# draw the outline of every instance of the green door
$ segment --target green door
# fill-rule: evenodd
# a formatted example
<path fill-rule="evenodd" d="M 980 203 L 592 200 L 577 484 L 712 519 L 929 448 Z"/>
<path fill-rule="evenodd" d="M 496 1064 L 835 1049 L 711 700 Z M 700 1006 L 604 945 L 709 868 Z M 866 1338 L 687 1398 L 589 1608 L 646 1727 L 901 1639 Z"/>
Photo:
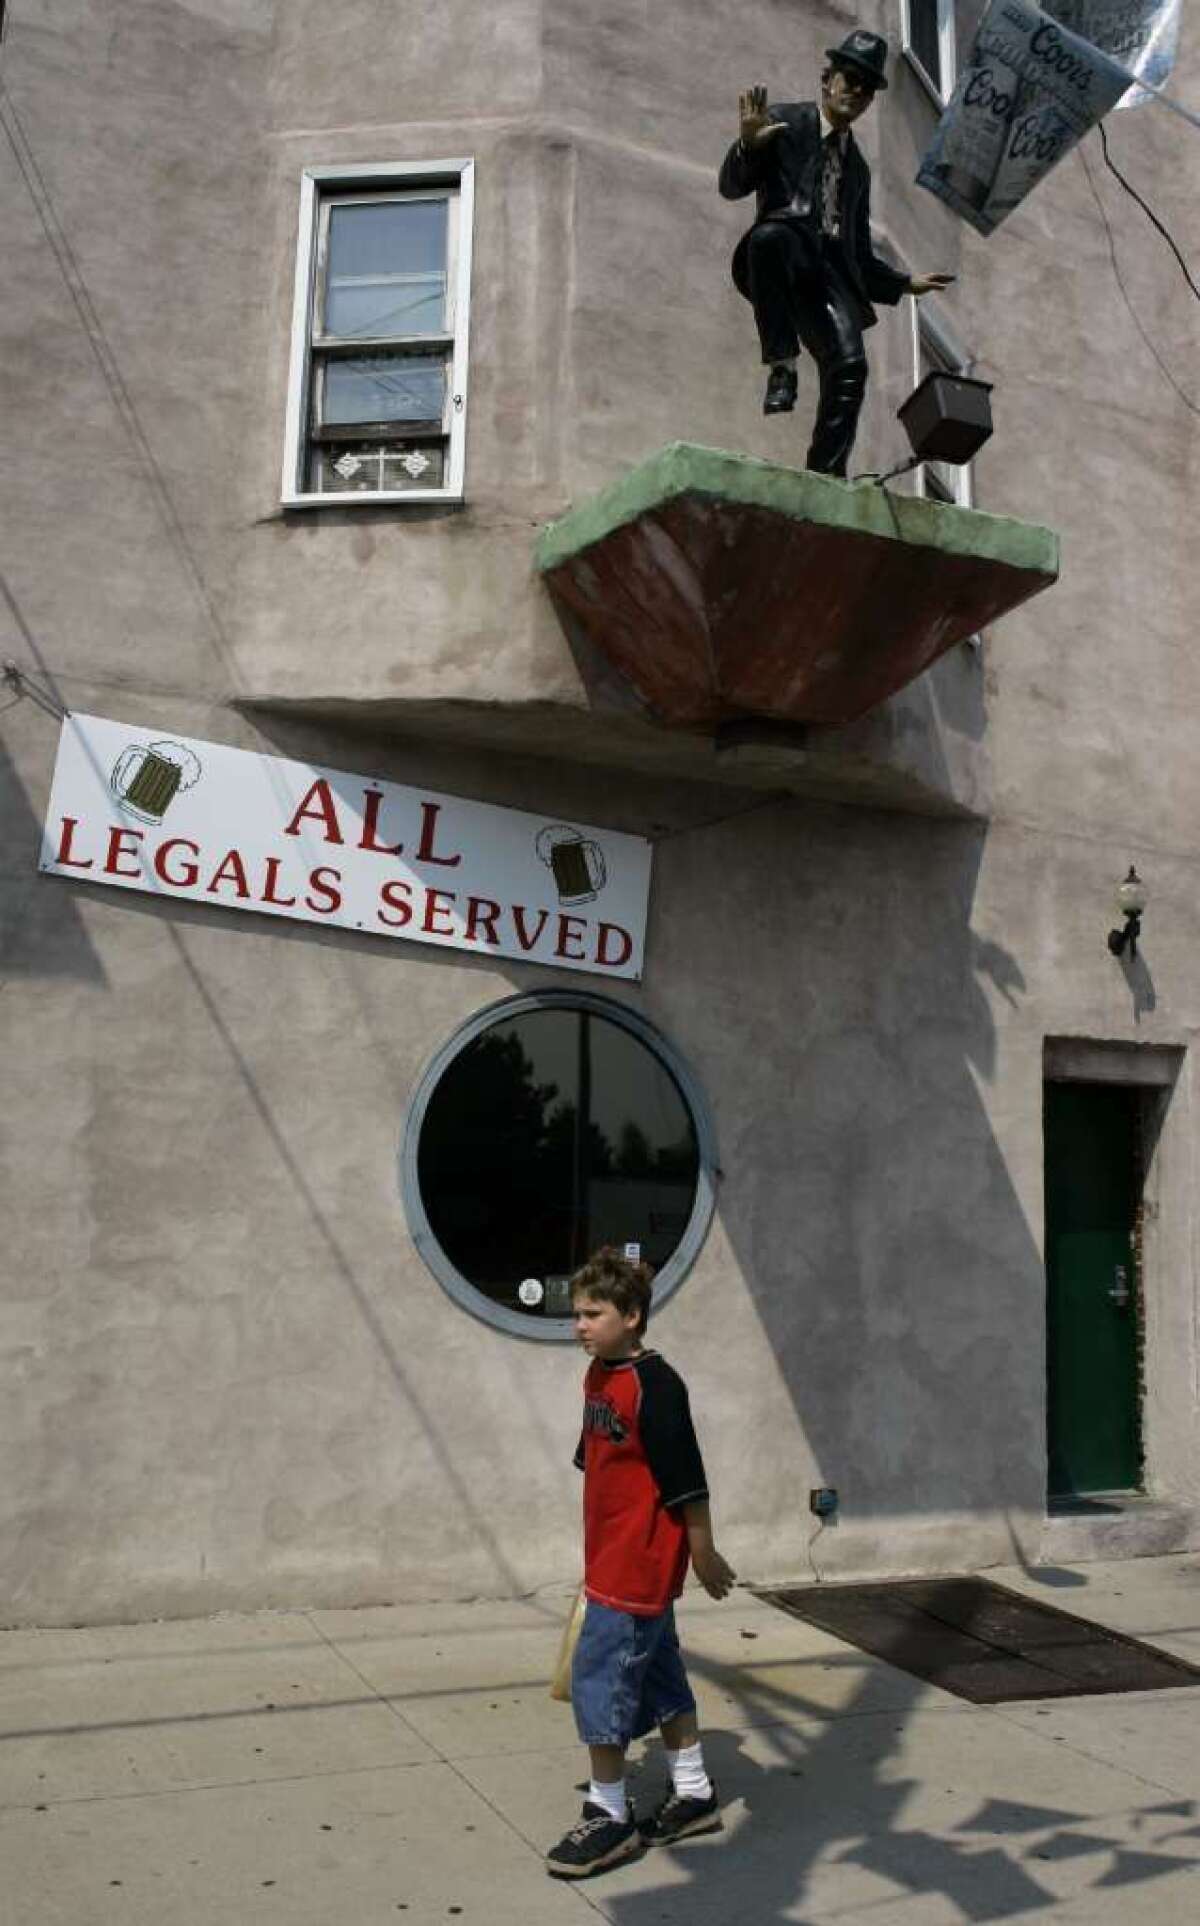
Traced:
<path fill-rule="evenodd" d="M 1141 1483 L 1137 1357 L 1137 1311 L 1132 1244 L 1137 1195 L 1137 1091 L 1123 1086 L 1076 1083 L 1045 1084 L 1046 1252 L 1048 1295 L 1048 1431 L 1050 1496 L 1135 1489 Z"/>

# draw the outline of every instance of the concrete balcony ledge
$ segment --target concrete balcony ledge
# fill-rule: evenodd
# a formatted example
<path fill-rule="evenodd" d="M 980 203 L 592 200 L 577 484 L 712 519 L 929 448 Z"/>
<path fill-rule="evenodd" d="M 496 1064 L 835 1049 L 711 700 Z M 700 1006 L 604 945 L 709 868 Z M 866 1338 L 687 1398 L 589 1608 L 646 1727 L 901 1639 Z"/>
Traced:
<path fill-rule="evenodd" d="M 841 725 L 863 716 L 910 683 L 946 651 L 1054 583 L 1060 563 L 1056 534 L 1037 525 L 887 492 L 872 482 L 849 483 L 737 454 L 678 442 L 663 447 L 616 483 L 541 531 L 534 558 L 555 604 L 614 665 L 655 717 L 668 726 L 697 730 L 754 717 L 786 724 Z"/>

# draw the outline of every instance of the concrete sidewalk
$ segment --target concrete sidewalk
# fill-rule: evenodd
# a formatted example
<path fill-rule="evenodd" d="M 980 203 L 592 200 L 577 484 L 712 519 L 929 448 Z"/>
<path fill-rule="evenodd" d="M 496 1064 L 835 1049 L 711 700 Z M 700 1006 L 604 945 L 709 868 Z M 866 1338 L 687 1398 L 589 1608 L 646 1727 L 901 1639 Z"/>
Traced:
<path fill-rule="evenodd" d="M 679 1617 L 726 1816 L 725 1834 L 662 1851 L 578 1887 L 548 1879 L 540 1856 L 578 1813 L 584 1764 L 567 1707 L 550 1702 L 545 1688 L 567 1599 L 277 1614 L 90 1630 L 0 1633 L 0 1914 L 5 1926 L 259 1926 L 413 1925 L 565 1926 L 599 1916 L 619 1926 L 767 1926 L 776 1921 L 904 1926 L 1013 1919 L 1182 1926 L 1200 1916 L 1200 1689 L 979 1709 L 967 1705 L 741 1594 L 719 1606 L 691 1592 Z M 990 1576 L 1200 1662 L 1200 1554 Z M 664 1781 L 657 1743 L 635 1752 L 634 1794 L 648 1802 Z"/>

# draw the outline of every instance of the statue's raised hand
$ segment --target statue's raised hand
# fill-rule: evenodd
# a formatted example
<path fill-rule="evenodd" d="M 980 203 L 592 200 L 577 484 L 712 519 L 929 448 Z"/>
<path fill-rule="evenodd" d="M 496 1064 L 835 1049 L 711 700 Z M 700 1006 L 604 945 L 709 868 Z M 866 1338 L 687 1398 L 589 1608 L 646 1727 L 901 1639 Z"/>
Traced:
<path fill-rule="evenodd" d="M 746 149 L 760 148 L 784 130 L 784 123 L 771 119 L 767 105 L 767 90 L 765 86 L 755 86 L 739 93 L 739 139 Z"/>
<path fill-rule="evenodd" d="M 944 289 L 955 281 L 957 276 L 937 271 L 937 273 L 911 274 L 909 282 L 909 293 L 918 298 L 926 294 Z"/>

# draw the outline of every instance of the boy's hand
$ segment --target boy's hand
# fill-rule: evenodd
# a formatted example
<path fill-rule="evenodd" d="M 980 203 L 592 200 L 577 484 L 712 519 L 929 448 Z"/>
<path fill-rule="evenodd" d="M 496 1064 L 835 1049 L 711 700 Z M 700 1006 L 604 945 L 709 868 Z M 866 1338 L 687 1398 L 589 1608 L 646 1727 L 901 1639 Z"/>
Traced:
<path fill-rule="evenodd" d="M 700 1582 L 708 1594 L 715 1599 L 723 1599 L 732 1589 L 737 1575 L 713 1545 L 693 1549 L 692 1558 L 693 1567 Z"/>
<path fill-rule="evenodd" d="M 683 1509 L 692 1566 L 705 1591 L 715 1599 L 723 1599 L 732 1588 L 737 1575 L 716 1549 L 713 1539 L 709 1501 L 705 1498 L 685 1502 Z"/>

